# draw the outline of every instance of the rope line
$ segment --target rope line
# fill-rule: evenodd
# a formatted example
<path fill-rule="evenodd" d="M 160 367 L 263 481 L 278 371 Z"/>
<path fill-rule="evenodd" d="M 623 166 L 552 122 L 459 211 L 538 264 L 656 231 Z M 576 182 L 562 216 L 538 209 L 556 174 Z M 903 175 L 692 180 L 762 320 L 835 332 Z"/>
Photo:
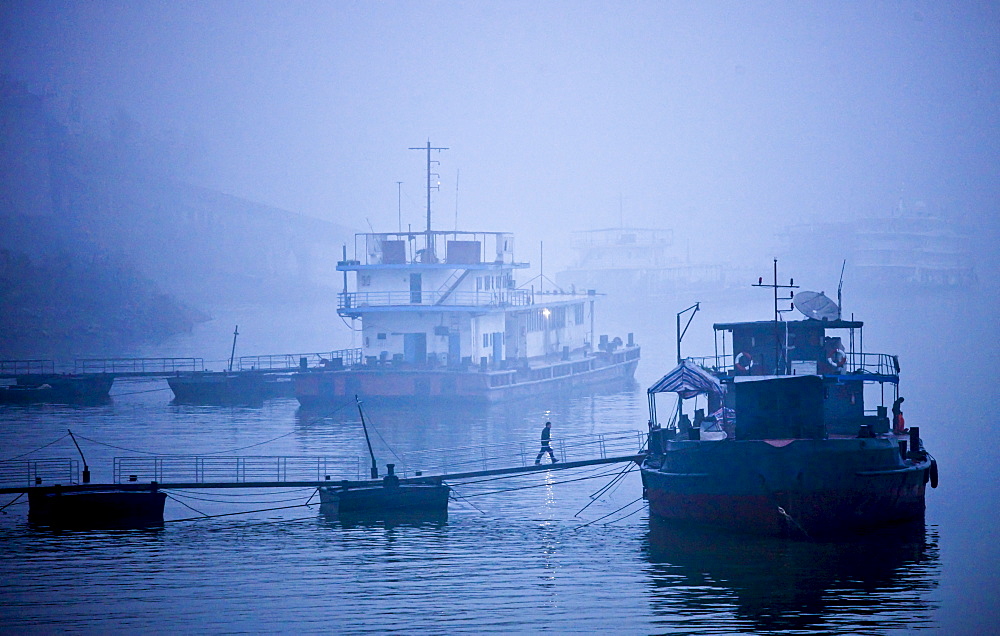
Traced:
<path fill-rule="evenodd" d="M 2 511 L 14 504 L 27 493 L 21 492 L 23 493 L 19 493 L 17 497 L 5 505 L 0 508 L 0 512 L 3 512 L 3 515 L 7 513 Z"/>
<path fill-rule="evenodd" d="M 213 515 L 207 515 L 200 517 L 168 520 L 163 523 L 171 523 L 191 521 L 198 521 L 207 518 L 215 518 L 239 515 L 290 509 L 304 507 L 309 507 L 315 504 L 306 503 L 289 506 L 255 510 L 230 513 L 225 513 Z"/>
<path fill-rule="evenodd" d="M 641 495 L 640 497 L 608 514 L 576 527 L 574 531 L 581 529 L 617 513 L 634 504 L 642 500 Z"/>
<path fill-rule="evenodd" d="M 474 497 L 505 493 L 528 489 L 575 482 L 608 476 L 606 473 L 601 475 L 594 475 L 577 478 L 531 485 L 498 490 L 481 493 L 468 494 L 467 497 Z"/>
<path fill-rule="evenodd" d="M 230 504 L 238 503 L 251 504 L 269 504 L 284 503 L 301 499 L 301 494 L 296 497 L 281 499 L 277 499 L 250 501 L 246 500 L 235 502 L 231 500 L 222 500 L 203 497 L 198 497 L 190 495 L 181 495 L 173 491 L 168 491 L 177 496 L 189 500 L 201 501 L 213 503 Z M 181 502 L 175 498 L 175 501 Z"/>
<path fill-rule="evenodd" d="M 41 450 L 58 442 L 70 436 L 66 434 L 61 437 L 51 442 L 33 450 L 29 451 L 8 459 L 1 461 L 13 461 L 31 454 Z"/>

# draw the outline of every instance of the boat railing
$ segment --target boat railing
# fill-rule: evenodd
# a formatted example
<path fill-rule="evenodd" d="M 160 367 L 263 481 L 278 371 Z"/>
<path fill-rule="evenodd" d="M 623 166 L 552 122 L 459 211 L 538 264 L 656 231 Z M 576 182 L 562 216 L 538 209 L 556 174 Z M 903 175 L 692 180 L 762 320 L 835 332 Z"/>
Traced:
<path fill-rule="evenodd" d="M 426 306 L 459 306 L 482 307 L 513 306 L 527 306 L 532 304 L 532 295 L 530 290 L 506 289 L 508 290 L 457 291 L 449 293 L 445 291 L 392 291 L 370 292 L 351 292 L 338 294 L 338 310 L 347 310 L 366 307 Z"/>
<path fill-rule="evenodd" d="M 353 264 L 376 265 L 446 264 L 463 265 L 482 263 L 514 264 L 514 234 L 502 232 L 442 231 L 420 232 L 359 233 L 355 235 L 355 260 Z"/>
<path fill-rule="evenodd" d="M 52 459 L 0 461 L 0 487 L 42 486 L 65 485 L 74 485 L 78 483 L 80 473 L 79 468 L 79 460 L 71 459 L 52 458 Z"/>
<path fill-rule="evenodd" d="M 396 472 L 407 477 L 415 477 L 417 473 L 441 475 L 533 465 L 540 449 L 540 442 L 536 439 L 528 441 L 417 451 L 399 454 Z M 554 437 L 549 443 L 558 460 L 564 462 L 601 459 L 638 453 L 644 445 L 646 433 L 635 431 L 621 431 L 596 434 Z"/>
<path fill-rule="evenodd" d="M 53 360 L 0 360 L 0 375 L 8 377 L 17 375 L 40 374 L 53 374 L 55 371 L 55 364 Z"/>
<path fill-rule="evenodd" d="M 584 249 L 610 247 L 621 248 L 654 246 L 659 247 L 669 247 L 673 242 L 673 231 L 668 229 L 628 228 L 610 228 L 608 229 L 573 231 L 570 235 L 570 246 L 576 249 Z"/>
<path fill-rule="evenodd" d="M 312 456 L 155 456 L 135 457 L 114 457 L 114 483 L 120 483 L 156 481 L 160 483 L 236 483 L 257 482 L 332 481 L 365 479 L 366 464 L 360 457 Z"/>
<path fill-rule="evenodd" d="M 74 360 L 74 373 L 103 373 L 126 374 L 189 372 L 204 371 L 204 358 L 196 358 L 186 357 L 184 358 L 110 358 L 78 359 Z"/>
<path fill-rule="evenodd" d="M 363 358 L 361 348 L 333 350 L 329 352 L 281 354 L 250 356 L 241 356 L 238 361 L 238 368 L 242 371 L 254 370 L 269 371 L 290 371 L 301 370 L 303 366 L 302 360 L 304 359 L 306 368 L 320 368 L 338 364 L 335 360 L 340 360 L 339 365 L 343 367 L 348 367 L 360 364 Z"/>
<path fill-rule="evenodd" d="M 856 352 L 846 354 L 845 365 L 835 373 L 831 372 L 825 375 L 868 374 L 885 378 L 899 376 L 899 364 L 897 355 L 881 353 L 863 353 Z M 687 358 L 713 373 L 720 375 L 732 375 L 736 371 L 732 354 L 721 354 L 716 356 L 691 357 Z M 822 368 L 817 369 L 822 373 Z"/>

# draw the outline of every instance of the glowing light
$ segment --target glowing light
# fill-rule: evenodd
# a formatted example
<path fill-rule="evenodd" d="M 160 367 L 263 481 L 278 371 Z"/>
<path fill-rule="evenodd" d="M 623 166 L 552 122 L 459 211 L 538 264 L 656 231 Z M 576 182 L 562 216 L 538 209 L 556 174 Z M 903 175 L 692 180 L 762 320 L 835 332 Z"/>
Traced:
<path fill-rule="evenodd" d="M 551 312 L 548 308 L 544 308 L 542 311 L 543 316 L 547 319 L 548 319 L 551 314 Z"/>

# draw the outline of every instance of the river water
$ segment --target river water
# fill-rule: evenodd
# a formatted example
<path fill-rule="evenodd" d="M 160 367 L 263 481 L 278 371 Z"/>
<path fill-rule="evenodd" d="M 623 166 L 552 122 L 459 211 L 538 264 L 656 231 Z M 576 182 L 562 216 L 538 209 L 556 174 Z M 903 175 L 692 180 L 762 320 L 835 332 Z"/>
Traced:
<path fill-rule="evenodd" d="M 18 500 L 0 515 L 0 630 L 9 633 L 311 632 L 325 633 L 590 632 L 696 634 L 888 634 L 930 630 L 945 634 L 997 633 L 998 535 L 993 522 L 997 508 L 997 445 L 981 434 L 991 423 L 997 367 L 982 342 L 996 342 L 997 325 L 950 302 L 872 301 L 866 319 L 866 350 L 898 352 L 903 360 L 907 424 L 921 426 L 925 443 L 941 464 L 941 487 L 928 492 L 925 522 L 837 542 L 787 541 L 678 530 L 649 518 L 635 470 L 607 492 L 600 492 L 623 466 L 592 467 L 458 486 L 446 520 L 347 521 L 325 516 L 315 507 L 301 507 L 311 493 L 299 490 L 247 493 L 204 491 L 170 492 L 164 528 L 147 531 L 48 531 L 27 525 L 27 506 Z M 77 457 L 65 430 L 75 433 L 97 482 L 110 481 L 113 457 L 154 454 L 365 456 L 365 442 L 357 412 L 347 408 L 331 414 L 302 411 L 294 400 L 272 400 L 259 407 L 198 407 L 173 404 L 165 381 L 116 383 L 111 404 L 90 407 L 0 406 L 0 459 L 10 459 L 52 443 L 27 457 Z M 533 448 L 543 421 L 553 421 L 554 437 L 644 429 L 647 416 L 645 387 L 674 365 L 674 307 L 628 325 L 644 348 L 635 387 L 611 394 L 554 398 L 490 408 L 437 410 L 365 408 L 376 454 L 383 464 L 410 451 L 523 442 Z M 240 323 L 238 355 L 328 350 L 351 345 L 331 308 L 261 311 L 244 308 L 221 312 L 213 323 L 141 354 L 205 356 L 207 366 L 221 368 L 230 351 L 232 327 Z M 702 310 L 684 341 L 685 354 L 712 353 L 711 322 L 769 317 L 767 304 Z M 254 513 L 189 520 L 207 515 L 263 509 Z"/>

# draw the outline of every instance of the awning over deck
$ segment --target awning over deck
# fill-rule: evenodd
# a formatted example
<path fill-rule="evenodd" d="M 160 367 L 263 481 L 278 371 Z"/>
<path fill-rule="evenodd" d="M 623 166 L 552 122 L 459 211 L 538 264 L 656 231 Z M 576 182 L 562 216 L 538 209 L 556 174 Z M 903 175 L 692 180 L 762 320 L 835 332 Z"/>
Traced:
<path fill-rule="evenodd" d="M 712 393 L 719 396 L 724 395 L 725 389 L 717 378 L 689 359 L 685 359 L 675 368 L 664 376 L 647 390 L 648 394 L 656 393 L 671 392 L 679 394 L 683 398 L 689 398 L 702 393 Z"/>

